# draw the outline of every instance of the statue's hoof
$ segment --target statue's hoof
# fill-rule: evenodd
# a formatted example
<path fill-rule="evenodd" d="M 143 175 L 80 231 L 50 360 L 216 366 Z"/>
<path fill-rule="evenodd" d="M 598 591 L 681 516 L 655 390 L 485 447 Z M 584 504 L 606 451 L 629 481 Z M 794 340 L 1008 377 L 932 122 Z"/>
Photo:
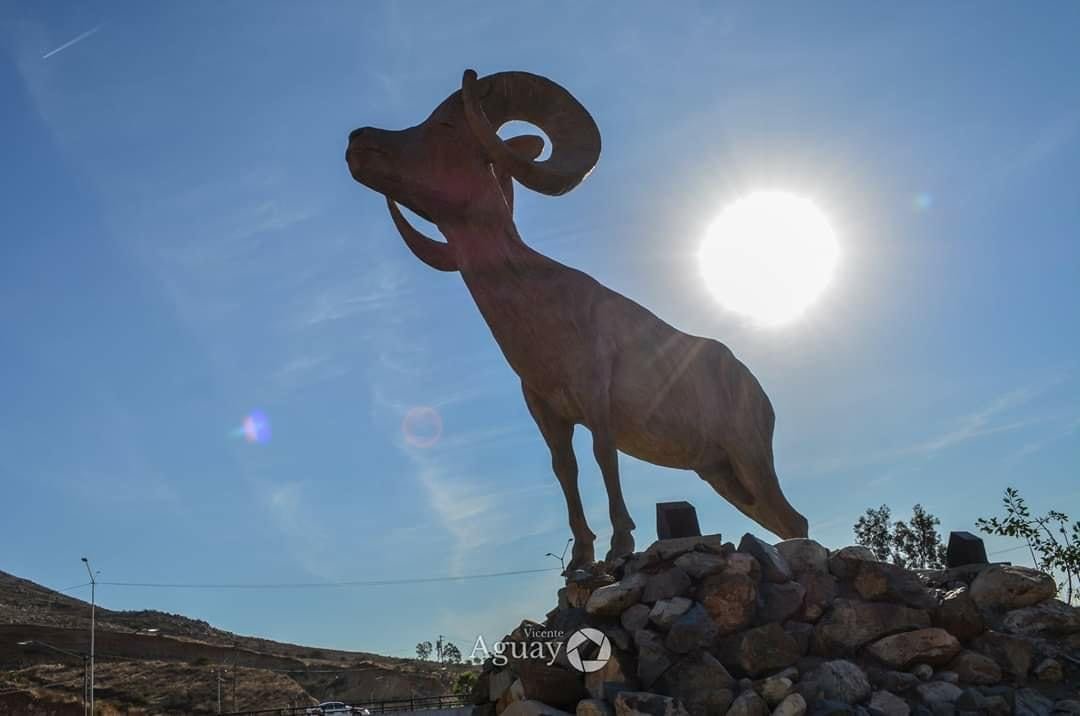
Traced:
<path fill-rule="evenodd" d="M 589 570 L 596 562 L 593 551 L 592 550 L 584 551 L 580 554 L 573 554 L 571 560 L 564 570 L 563 575 L 566 576 L 576 570 Z"/>
<path fill-rule="evenodd" d="M 626 557 L 633 553 L 634 549 L 634 539 L 630 533 L 622 535 L 617 534 L 612 538 L 611 547 L 605 558 L 606 562 L 613 562 Z"/>

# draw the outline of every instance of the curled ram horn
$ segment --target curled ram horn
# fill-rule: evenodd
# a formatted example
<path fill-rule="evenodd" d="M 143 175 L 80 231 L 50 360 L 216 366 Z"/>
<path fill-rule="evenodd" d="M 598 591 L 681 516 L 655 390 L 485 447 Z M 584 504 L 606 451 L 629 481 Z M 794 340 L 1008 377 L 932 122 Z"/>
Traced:
<path fill-rule="evenodd" d="M 492 74 L 481 79 L 471 69 L 464 72 L 461 92 L 466 119 L 473 133 L 484 148 L 489 158 L 523 185 L 535 191 L 549 195 L 561 195 L 576 187 L 590 172 L 600 158 L 601 142 L 598 127 L 588 111 L 565 89 L 548 79 L 531 73 L 517 71 Z M 538 162 L 518 154 L 498 136 L 497 131 L 505 122 L 519 120 L 534 124 L 546 133 L 553 145 L 550 158 Z"/>

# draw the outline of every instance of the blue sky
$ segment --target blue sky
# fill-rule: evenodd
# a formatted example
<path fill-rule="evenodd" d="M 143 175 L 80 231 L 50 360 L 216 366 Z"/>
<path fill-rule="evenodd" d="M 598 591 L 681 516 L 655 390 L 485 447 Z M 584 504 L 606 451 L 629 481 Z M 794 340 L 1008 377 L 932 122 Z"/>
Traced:
<path fill-rule="evenodd" d="M 812 536 L 833 547 L 851 542 L 851 524 L 865 508 L 885 503 L 904 514 L 918 500 L 955 530 L 995 511 L 1004 486 L 1017 485 L 1035 508 L 1079 513 L 1080 350 L 1080 160 L 1079 9 L 1063 3 L 1040 11 L 996 4 L 686 4 L 676 13 L 659 5 L 282 3 L 25 3 L 0 9 L 0 128 L 7 140 L 0 180 L 0 319 L 3 329 L 0 447 L 5 511 L 0 527 L 0 568 L 60 588 L 84 581 L 79 556 L 88 554 L 107 582 L 278 583 L 395 579 L 547 568 L 568 537 L 564 503 L 517 385 L 457 275 L 435 273 L 411 257 L 394 231 L 381 198 L 351 181 L 342 158 L 346 136 L 355 126 L 412 126 L 459 85 L 462 70 L 528 69 L 562 82 L 592 111 L 604 137 L 604 154 L 590 179 L 562 199 L 518 191 L 517 224 L 527 243 L 627 294 L 679 328 L 726 342 L 762 381 L 777 410 L 777 468 L 789 500 L 809 518 Z M 481 632 L 493 637 L 555 605 L 556 572 L 486 580 L 362 588 L 230 591 L 101 587 L 106 606 L 178 611 L 235 631 L 312 644 L 403 654 L 440 632 L 465 645 Z M 832 287 L 797 323 L 766 330 L 720 308 L 702 283 L 694 259 L 705 228 L 723 206 L 755 189 L 781 189 L 811 198 L 834 223 L 843 257 Z M 623 482 L 641 545 L 652 541 L 655 501 L 689 498 L 706 529 L 737 538 L 754 527 L 691 473 L 658 468 L 622 457 Z M 602 485 L 584 429 L 576 438 L 586 510 L 602 547 L 610 534 Z M 435 407 L 444 422 L 440 442 L 422 449 L 403 439 L 402 416 L 419 406 Z M 272 439 L 253 445 L 236 436 L 242 418 L 257 408 L 272 420 Z"/>

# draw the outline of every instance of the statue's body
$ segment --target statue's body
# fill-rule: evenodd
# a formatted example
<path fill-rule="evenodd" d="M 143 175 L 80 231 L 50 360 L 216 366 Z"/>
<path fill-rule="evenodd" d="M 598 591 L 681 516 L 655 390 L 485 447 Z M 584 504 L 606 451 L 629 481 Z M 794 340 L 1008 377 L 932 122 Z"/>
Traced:
<path fill-rule="evenodd" d="M 386 196 L 393 221 L 412 252 L 432 268 L 459 272 L 508 362 L 521 379 L 526 403 L 551 451 L 553 469 L 563 489 L 575 542 L 571 568 L 592 562 L 595 536 L 587 525 L 577 485 L 577 466 L 571 441 L 575 425 L 585 425 L 592 433 L 594 454 L 604 478 L 613 530 L 609 559 L 633 552 L 633 523 L 620 492 L 618 450 L 655 464 L 693 470 L 742 512 L 783 538 L 807 536 L 807 522 L 784 498 L 772 464 L 773 411 L 767 396 L 749 370 L 720 342 L 681 333 L 638 304 L 609 289 L 587 275 L 536 252 L 523 243 L 513 222 L 513 178 L 535 190 L 556 196 L 570 190 L 585 177 L 599 159 L 600 136 L 591 116 L 564 89 L 541 77 L 516 71 L 479 78 L 468 70 L 461 90 L 448 97 L 422 125 L 396 132 L 366 128 L 352 132 L 346 157 L 353 178 Z M 544 140 L 531 135 L 501 140 L 495 130 L 513 118 L 528 121 L 545 130 L 554 146 L 549 160 L 537 162 Z M 401 203 L 438 226 L 447 244 L 425 237 L 408 224 L 394 202 Z"/>

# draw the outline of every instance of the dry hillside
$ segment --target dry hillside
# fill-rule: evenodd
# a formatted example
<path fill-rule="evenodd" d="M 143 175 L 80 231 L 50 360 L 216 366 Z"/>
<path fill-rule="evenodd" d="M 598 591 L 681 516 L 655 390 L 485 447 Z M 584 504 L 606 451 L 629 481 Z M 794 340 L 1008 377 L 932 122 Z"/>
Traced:
<path fill-rule="evenodd" d="M 449 694 L 456 676 L 468 667 L 297 645 L 235 634 L 180 615 L 154 611 L 115 611 L 97 606 L 97 697 L 119 713 L 216 713 L 217 690 L 215 670 L 228 669 L 222 689 L 224 706 L 250 709 L 314 703 L 331 699 L 357 703 L 375 700 Z M 27 713 L 28 704 L 39 704 L 40 713 L 67 713 L 65 703 L 77 703 L 82 695 L 82 661 L 37 645 L 21 646 L 19 642 L 42 642 L 77 653 L 86 651 L 90 604 L 0 570 L 0 713 Z"/>

